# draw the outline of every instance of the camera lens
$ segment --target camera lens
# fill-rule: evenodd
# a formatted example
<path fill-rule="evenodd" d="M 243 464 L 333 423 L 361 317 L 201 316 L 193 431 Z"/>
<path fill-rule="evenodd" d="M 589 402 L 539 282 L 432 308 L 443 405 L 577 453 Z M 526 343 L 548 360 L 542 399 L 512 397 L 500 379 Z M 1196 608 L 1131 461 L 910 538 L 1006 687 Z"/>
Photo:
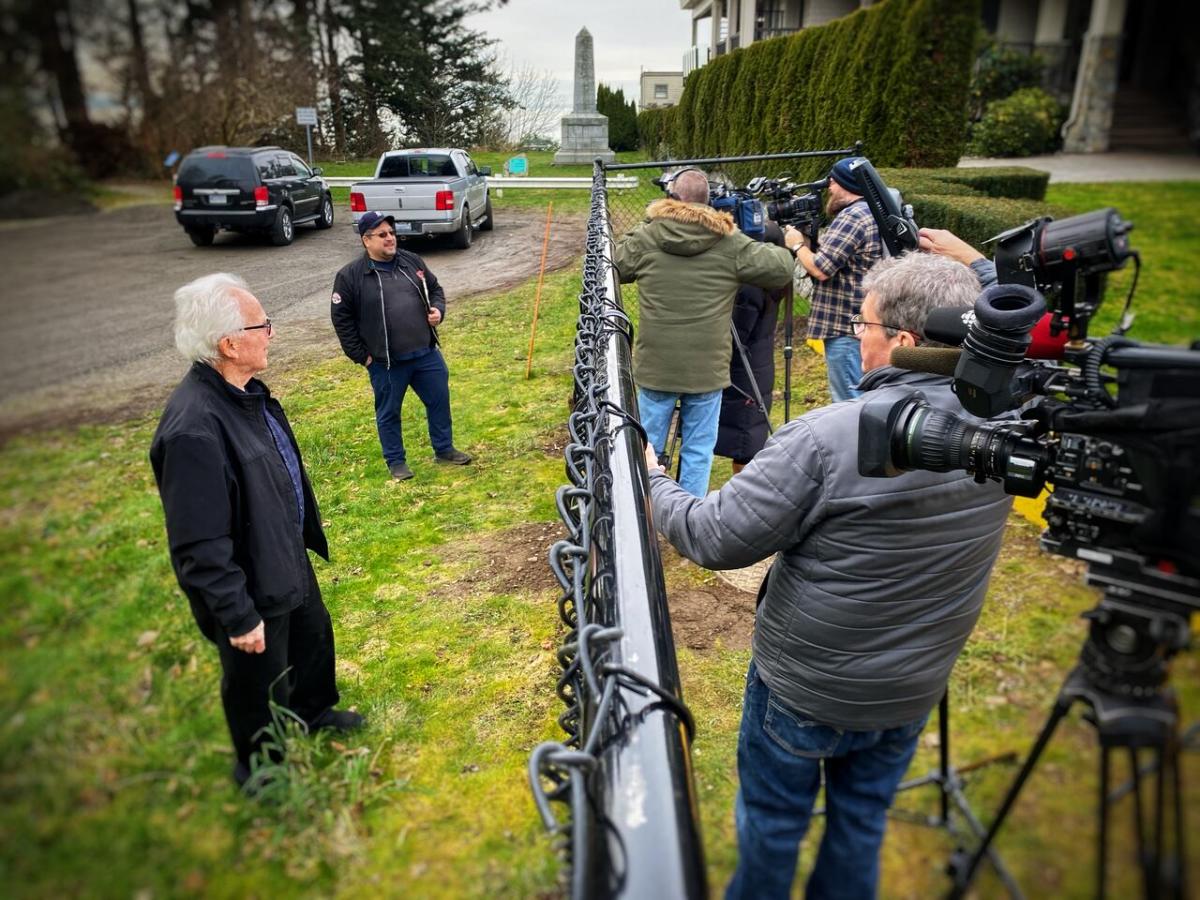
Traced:
<path fill-rule="evenodd" d="M 1024 496 L 1037 496 L 1044 484 L 1049 458 L 1049 452 L 1036 441 L 1014 430 L 1012 423 L 976 422 L 964 416 L 933 407 L 919 394 L 900 401 L 881 398 L 864 403 L 859 425 L 860 473 L 867 476 L 894 475 L 906 470 L 947 471 L 966 471 L 975 475 L 979 482 L 991 477 L 1002 482 L 1006 493 Z"/>

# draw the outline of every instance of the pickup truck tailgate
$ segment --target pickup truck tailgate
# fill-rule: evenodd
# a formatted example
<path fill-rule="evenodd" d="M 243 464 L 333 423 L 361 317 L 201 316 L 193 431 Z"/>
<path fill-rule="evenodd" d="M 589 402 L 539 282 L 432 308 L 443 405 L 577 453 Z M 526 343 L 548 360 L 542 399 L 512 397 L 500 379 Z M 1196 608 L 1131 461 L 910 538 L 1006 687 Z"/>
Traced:
<path fill-rule="evenodd" d="M 436 198 L 437 192 L 451 189 L 445 180 L 436 178 L 403 178 L 365 181 L 355 184 L 354 189 L 363 194 L 367 209 L 387 210 L 390 214 L 397 215 L 406 211 L 434 211 L 436 207 Z"/>

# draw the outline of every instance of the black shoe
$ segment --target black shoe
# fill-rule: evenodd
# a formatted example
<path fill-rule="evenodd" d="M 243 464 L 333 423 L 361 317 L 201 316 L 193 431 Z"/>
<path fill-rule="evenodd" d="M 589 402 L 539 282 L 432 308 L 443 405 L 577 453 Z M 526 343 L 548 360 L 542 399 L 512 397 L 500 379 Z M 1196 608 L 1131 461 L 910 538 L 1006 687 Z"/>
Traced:
<path fill-rule="evenodd" d="M 232 773 L 233 779 L 243 794 L 250 797 L 256 797 L 266 788 L 274 782 L 274 776 L 269 772 L 258 771 L 254 773 L 246 763 L 239 761 L 234 766 Z"/>
<path fill-rule="evenodd" d="M 365 717 L 356 712 L 348 710 L 337 710 L 332 708 L 325 711 L 318 716 L 308 725 L 311 733 L 326 729 L 342 732 L 350 732 L 364 727 L 366 723 Z"/>
<path fill-rule="evenodd" d="M 392 479 L 398 481 L 408 480 L 414 477 L 414 473 L 404 462 L 389 465 L 389 469 Z"/>
<path fill-rule="evenodd" d="M 435 461 L 439 463 L 457 465 L 466 465 L 472 462 L 472 457 L 461 451 L 453 448 L 448 451 L 435 454 Z"/>

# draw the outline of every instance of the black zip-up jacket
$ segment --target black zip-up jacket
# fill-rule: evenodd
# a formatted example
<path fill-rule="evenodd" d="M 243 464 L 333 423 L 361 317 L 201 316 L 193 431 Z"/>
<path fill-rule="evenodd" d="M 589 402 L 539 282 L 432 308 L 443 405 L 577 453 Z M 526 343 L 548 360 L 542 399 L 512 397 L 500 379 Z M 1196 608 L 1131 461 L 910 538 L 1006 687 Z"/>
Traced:
<path fill-rule="evenodd" d="M 294 486 L 264 416 L 264 411 L 282 426 L 299 460 L 301 454 L 282 408 L 260 381 L 252 378 L 242 393 L 226 382 L 212 366 L 196 362 L 169 398 L 150 448 L 150 459 L 164 509 L 172 566 L 202 631 L 215 619 L 227 636 L 236 637 L 252 630 L 260 620 L 292 611 L 304 602 L 311 579 L 306 547 L 328 560 L 328 546 L 311 486 L 301 462 L 300 469 L 304 498 L 304 522 L 300 527 Z"/>
<path fill-rule="evenodd" d="M 368 355 L 379 361 L 390 363 L 391 355 L 402 338 L 388 334 L 382 276 L 370 266 L 370 257 L 364 252 L 359 258 L 343 267 L 336 275 L 331 300 L 331 319 L 344 352 L 356 364 L 365 365 Z M 417 254 L 397 248 L 396 279 L 389 286 L 389 293 L 398 288 L 405 302 L 412 302 L 422 309 L 437 308 L 445 320 L 444 292 L 437 279 Z M 435 329 L 422 322 L 428 330 L 428 347 L 436 346 L 438 342 Z M 425 290 L 421 289 L 423 279 Z"/>

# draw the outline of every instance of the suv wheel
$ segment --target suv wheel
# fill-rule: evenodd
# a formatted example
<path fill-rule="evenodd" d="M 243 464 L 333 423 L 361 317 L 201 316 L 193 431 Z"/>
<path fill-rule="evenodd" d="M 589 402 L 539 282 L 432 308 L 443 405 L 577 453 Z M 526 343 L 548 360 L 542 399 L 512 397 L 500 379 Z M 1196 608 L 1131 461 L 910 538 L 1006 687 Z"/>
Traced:
<path fill-rule="evenodd" d="M 215 233 L 215 228 L 208 226 L 185 228 L 185 230 L 188 236 L 194 245 L 198 247 L 207 247 L 213 244 Z"/>
<path fill-rule="evenodd" d="M 330 194 L 325 194 L 322 202 L 321 213 L 316 223 L 317 229 L 328 229 L 334 224 L 334 207 Z"/>
<path fill-rule="evenodd" d="M 471 246 L 472 240 L 472 229 L 470 217 L 470 210 L 468 206 L 464 205 L 462 213 L 461 225 L 458 231 L 454 233 L 452 240 L 453 246 L 458 249 L 467 249 Z"/>
<path fill-rule="evenodd" d="M 487 198 L 485 209 L 485 217 L 480 226 L 480 231 L 492 231 L 494 228 L 494 219 L 490 193 Z"/>
<path fill-rule="evenodd" d="M 294 236 L 294 228 L 291 211 L 287 206 L 281 206 L 278 211 L 275 223 L 271 232 L 271 241 L 276 246 L 285 246 L 292 243 Z"/>

